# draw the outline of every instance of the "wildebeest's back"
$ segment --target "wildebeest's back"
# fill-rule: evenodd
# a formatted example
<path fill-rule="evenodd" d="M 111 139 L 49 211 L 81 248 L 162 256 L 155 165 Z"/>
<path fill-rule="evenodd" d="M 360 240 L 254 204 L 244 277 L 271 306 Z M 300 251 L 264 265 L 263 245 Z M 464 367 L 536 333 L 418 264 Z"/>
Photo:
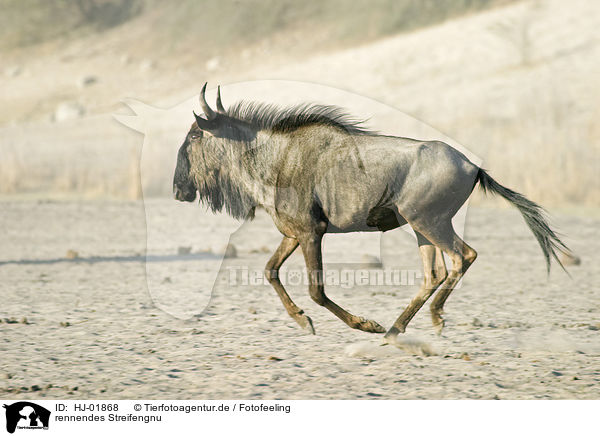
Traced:
<path fill-rule="evenodd" d="M 300 218 L 307 220 L 326 219 L 329 232 L 370 231 L 389 230 L 405 223 L 405 219 L 414 219 L 426 209 L 430 211 L 442 206 L 451 210 L 454 203 L 461 204 L 469 195 L 474 184 L 477 168 L 465 156 L 445 143 L 436 141 L 421 141 L 405 138 L 377 135 L 350 135 L 340 130 L 327 126 L 313 126 L 295 132 L 280 161 L 277 196 L 281 203 L 289 204 L 295 202 L 298 211 L 310 210 L 313 216 Z M 281 187 L 291 188 L 278 192 Z"/>

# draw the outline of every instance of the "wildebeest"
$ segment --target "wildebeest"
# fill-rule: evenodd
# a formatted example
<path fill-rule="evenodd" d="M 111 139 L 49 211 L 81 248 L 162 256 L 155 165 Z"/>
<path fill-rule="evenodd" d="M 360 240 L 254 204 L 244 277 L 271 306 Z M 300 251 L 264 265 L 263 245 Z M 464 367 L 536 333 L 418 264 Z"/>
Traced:
<path fill-rule="evenodd" d="M 290 315 L 298 324 L 314 333 L 312 321 L 290 298 L 278 277 L 279 268 L 299 245 L 306 263 L 311 299 L 332 312 L 350 327 L 368 332 L 385 333 L 385 329 L 376 322 L 351 314 L 327 297 L 324 291 L 321 244 L 323 234 L 391 230 L 407 223 L 415 230 L 425 276 L 420 290 L 385 335 L 386 340 L 392 340 L 401 333 L 424 303 L 438 290 L 430 306 L 433 325 L 440 333 L 444 323 L 442 316 L 444 303 L 462 276 L 477 257 L 477 253 L 455 233 L 451 220 L 478 183 L 481 189 L 501 196 L 518 208 L 540 245 L 549 270 L 552 257 L 561 263 L 556 254 L 570 252 L 549 226 L 539 205 L 498 183 L 461 153 L 445 143 L 381 135 L 367 130 L 337 107 L 306 104 L 285 109 L 266 104 L 241 101 L 225 111 L 218 88 L 216 111 L 210 108 L 205 99 L 206 83 L 199 97 L 205 118 L 197 115 L 178 154 L 173 184 L 175 199 L 192 202 L 197 196 L 215 212 L 224 210 L 237 219 L 252 217 L 256 207 L 265 208 L 284 238 L 266 266 L 266 275 Z M 451 271 L 447 271 L 442 253 L 447 253 L 452 263 Z"/>

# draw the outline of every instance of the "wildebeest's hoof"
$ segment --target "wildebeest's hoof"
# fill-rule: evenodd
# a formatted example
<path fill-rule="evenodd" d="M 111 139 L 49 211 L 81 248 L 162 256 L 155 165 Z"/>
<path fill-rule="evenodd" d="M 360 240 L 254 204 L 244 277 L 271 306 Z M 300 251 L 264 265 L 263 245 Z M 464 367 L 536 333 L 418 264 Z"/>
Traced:
<path fill-rule="evenodd" d="M 442 332 L 445 325 L 445 321 L 442 316 L 440 311 L 436 310 L 432 310 L 431 313 L 432 323 L 435 331 L 438 336 L 440 336 Z"/>
<path fill-rule="evenodd" d="M 396 342 L 396 338 L 400 333 L 404 333 L 403 329 L 402 331 L 396 327 L 392 326 L 387 332 L 384 337 L 383 340 L 384 344 L 393 344 Z"/>
<path fill-rule="evenodd" d="M 375 321 L 366 319 L 361 317 L 358 323 L 353 327 L 366 332 L 375 333 L 385 333 L 386 329 L 376 322 Z"/>
<path fill-rule="evenodd" d="M 304 314 L 300 314 L 296 319 L 296 320 L 301 327 L 306 330 L 310 333 L 314 335 L 316 334 L 313 325 L 311 318 Z"/>

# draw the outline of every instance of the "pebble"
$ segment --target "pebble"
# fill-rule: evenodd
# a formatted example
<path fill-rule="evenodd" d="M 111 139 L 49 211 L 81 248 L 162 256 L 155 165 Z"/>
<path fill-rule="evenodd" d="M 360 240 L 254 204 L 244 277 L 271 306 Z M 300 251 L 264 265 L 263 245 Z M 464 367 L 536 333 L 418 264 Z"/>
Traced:
<path fill-rule="evenodd" d="M 482 327 L 485 325 L 477 318 L 473 318 L 472 323 L 473 326 L 476 327 Z"/>
<path fill-rule="evenodd" d="M 154 69 L 156 65 L 154 61 L 146 59 L 147 60 L 143 60 L 140 64 L 140 71 L 145 72 L 149 71 Z"/>
<path fill-rule="evenodd" d="M 190 246 L 179 246 L 178 249 L 178 255 L 187 255 L 191 253 L 192 247 Z"/>
<path fill-rule="evenodd" d="M 577 266 L 581 264 L 581 258 L 578 256 L 574 254 L 568 254 L 564 253 L 560 255 L 560 260 L 563 265 L 568 266 Z"/>
<path fill-rule="evenodd" d="M 60 122 L 77 119 L 83 117 L 86 111 L 83 105 L 77 102 L 63 102 L 57 106 L 53 115 L 51 119 L 55 122 Z"/>
<path fill-rule="evenodd" d="M 23 71 L 21 67 L 19 66 L 12 66 L 5 69 L 5 75 L 8 77 L 15 77 L 19 76 L 22 72 Z"/>
<path fill-rule="evenodd" d="M 217 57 L 215 57 L 208 60 L 205 65 L 207 71 L 214 71 L 219 68 L 220 63 L 220 59 Z"/>
<path fill-rule="evenodd" d="M 78 82 L 78 85 L 80 88 L 84 88 L 92 85 L 96 83 L 97 83 L 98 79 L 96 76 L 91 75 L 88 75 L 81 77 Z"/>

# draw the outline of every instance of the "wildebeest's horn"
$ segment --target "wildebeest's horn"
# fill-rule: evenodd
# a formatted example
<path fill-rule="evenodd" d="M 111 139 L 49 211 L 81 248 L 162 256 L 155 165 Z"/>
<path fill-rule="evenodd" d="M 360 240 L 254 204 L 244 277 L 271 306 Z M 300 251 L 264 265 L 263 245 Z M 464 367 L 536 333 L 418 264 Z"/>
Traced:
<path fill-rule="evenodd" d="M 205 98 L 205 94 L 207 83 L 205 83 L 201 91 L 200 96 L 200 104 L 208 120 L 213 120 L 216 116 L 217 114 L 211 109 L 207 103 Z"/>
<path fill-rule="evenodd" d="M 217 91 L 217 98 L 216 103 L 217 111 L 221 113 L 225 113 L 225 110 L 222 103 L 220 91 L 220 86 L 218 86 Z"/>

